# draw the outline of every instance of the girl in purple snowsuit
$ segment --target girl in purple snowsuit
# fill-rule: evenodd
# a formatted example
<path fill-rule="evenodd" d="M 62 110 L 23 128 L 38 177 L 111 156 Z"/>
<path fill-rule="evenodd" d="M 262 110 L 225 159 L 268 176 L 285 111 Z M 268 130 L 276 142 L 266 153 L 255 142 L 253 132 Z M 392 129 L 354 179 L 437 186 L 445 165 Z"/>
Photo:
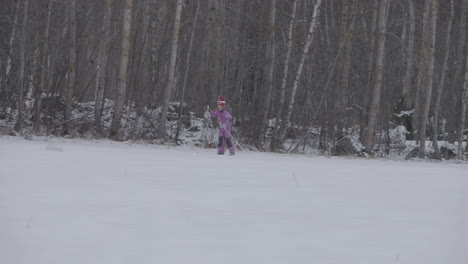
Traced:
<path fill-rule="evenodd" d="M 218 154 L 223 155 L 225 150 L 224 141 L 229 149 L 231 155 L 235 155 L 235 150 L 232 143 L 231 138 L 231 132 L 232 126 L 231 119 L 232 121 L 232 116 L 225 108 L 226 103 L 223 96 L 220 96 L 217 102 L 218 109 L 210 113 L 212 118 L 218 118 L 220 126 L 219 129 L 219 137 L 218 150 Z"/>

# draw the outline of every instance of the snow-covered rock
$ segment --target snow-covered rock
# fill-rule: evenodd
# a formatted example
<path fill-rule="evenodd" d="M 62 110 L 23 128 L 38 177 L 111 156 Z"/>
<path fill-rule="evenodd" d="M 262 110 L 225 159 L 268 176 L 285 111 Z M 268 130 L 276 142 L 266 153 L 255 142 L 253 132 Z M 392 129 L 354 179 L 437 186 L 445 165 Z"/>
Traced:
<path fill-rule="evenodd" d="M 363 146 L 357 138 L 358 137 L 352 136 L 345 136 L 340 140 L 338 141 L 331 151 L 332 155 L 337 156 L 351 156 L 362 155 L 364 150 Z"/>
<path fill-rule="evenodd" d="M 17 134 L 13 129 L 7 126 L 0 126 L 0 135 L 3 135 L 16 136 Z"/>
<path fill-rule="evenodd" d="M 456 159 L 457 155 L 457 148 L 455 145 L 451 144 L 445 144 L 447 145 L 440 146 L 440 150 L 441 158 L 446 159 L 444 160 Z M 405 159 L 407 160 L 412 159 L 419 158 L 419 146 L 416 146 L 406 155 Z M 436 158 L 434 148 L 432 147 L 426 146 L 426 150 L 425 157 L 429 159 L 434 159 Z"/>
<path fill-rule="evenodd" d="M 405 158 L 407 160 L 413 159 L 415 158 L 419 158 L 419 146 L 414 147 L 410 152 L 409 151 Z"/>
<path fill-rule="evenodd" d="M 440 153 L 442 158 L 448 160 L 457 158 L 457 147 L 453 144 L 448 144 L 444 146 L 441 146 L 440 149 Z"/>

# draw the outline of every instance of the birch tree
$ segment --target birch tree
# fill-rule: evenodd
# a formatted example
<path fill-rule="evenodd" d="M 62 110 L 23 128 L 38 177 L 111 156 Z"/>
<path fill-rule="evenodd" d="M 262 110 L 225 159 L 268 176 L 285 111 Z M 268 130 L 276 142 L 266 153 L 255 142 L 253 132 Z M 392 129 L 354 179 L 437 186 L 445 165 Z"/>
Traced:
<path fill-rule="evenodd" d="M 105 10 L 101 32 L 103 37 L 102 42 L 100 46 L 98 58 L 97 69 L 97 74 L 95 88 L 95 106 L 94 110 L 95 124 L 95 131 L 97 135 L 102 135 L 102 130 L 101 119 L 102 115 L 104 98 L 104 93 L 106 85 L 107 77 L 108 59 L 109 51 L 108 49 L 111 36 L 111 20 L 112 6 L 113 0 L 105 0 Z"/>
<path fill-rule="evenodd" d="M 40 134 L 41 119 L 42 109 L 42 97 L 43 91 L 46 91 L 47 89 L 46 73 L 48 69 L 48 59 L 49 36 L 51 19 L 52 9 L 52 0 L 48 0 L 47 6 L 46 23 L 42 41 L 41 56 L 41 66 L 40 83 L 39 87 L 36 87 L 35 92 L 35 99 L 34 103 L 35 113 L 33 127 L 35 134 Z"/>
<path fill-rule="evenodd" d="M 20 43 L 20 63 L 18 93 L 17 108 L 18 106 L 18 116 L 17 121 L 14 127 L 15 130 L 19 132 L 23 128 L 24 120 L 24 98 L 25 76 L 25 48 L 27 36 L 28 11 L 29 0 L 25 0 L 23 10 L 24 8 L 24 13 L 23 17 L 21 33 L 22 33 Z"/>
<path fill-rule="evenodd" d="M 294 26 L 296 17 L 297 4 L 297 0 L 294 0 L 290 18 L 289 22 L 287 40 L 286 55 L 283 64 L 284 64 L 283 73 L 280 90 L 280 95 L 279 104 L 277 108 L 275 126 L 273 137 L 271 141 L 271 149 L 273 150 L 277 147 L 276 145 L 278 140 L 281 120 L 282 118 L 282 114 L 284 107 L 286 91 L 286 86 L 288 78 L 289 69 L 290 61 L 292 50 Z"/>
<path fill-rule="evenodd" d="M 467 53 L 466 61 L 465 74 L 463 87 L 461 93 L 461 97 L 460 116 L 458 130 L 457 132 L 458 138 L 457 158 L 464 161 L 463 145 L 464 133 L 465 122 L 466 116 L 466 112 L 468 108 L 468 55 Z M 464 4 L 462 12 L 462 19 L 466 20 L 466 14 L 467 16 L 468 10 L 468 1 L 464 1 L 463 5 Z M 463 36 L 463 40 L 465 40 L 465 32 L 462 32 Z M 466 21 L 461 22 L 465 25 Z M 468 145 L 468 139 L 467 142 Z"/>
<path fill-rule="evenodd" d="M 317 0 L 314 5 L 314 8 L 310 24 L 308 33 L 305 44 L 302 51 L 301 57 L 292 88 L 290 100 L 287 108 L 286 117 L 282 125 L 281 132 L 280 131 L 281 137 L 283 139 L 286 131 L 286 127 L 290 125 L 289 124 L 295 102 L 295 98 L 297 91 L 298 86 L 302 73 L 304 66 L 305 61 L 311 45 L 314 38 L 314 34 L 319 21 L 318 16 L 319 18 L 319 12 L 322 0 Z"/>
<path fill-rule="evenodd" d="M 360 126 L 360 142 L 366 142 L 366 129 L 368 122 L 368 115 L 370 108 L 370 98 L 372 97 L 373 87 L 373 77 L 375 66 L 375 55 L 377 39 L 377 29 L 379 9 L 379 1 L 374 1 L 373 6 L 372 18 L 372 22 L 371 29 L 369 33 L 370 37 L 369 44 L 369 52 L 367 66 L 367 72 L 366 92 L 364 98 L 364 102 L 362 107 L 360 119 L 361 119 Z"/>
<path fill-rule="evenodd" d="M 454 20 L 455 12 L 454 0 L 450 0 L 450 15 L 448 21 L 446 40 L 444 48 L 445 51 L 444 58 L 442 65 L 442 71 L 440 77 L 436 95 L 434 107 L 433 122 L 433 137 L 432 135 L 434 149 L 435 153 L 435 159 L 441 159 L 440 150 L 438 144 L 439 115 L 439 111 L 441 103 L 442 93 L 444 89 L 447 70 L 448 70 L 448 61 L 450 53 L 451 34 Z"/>
<path fill-rule="evenodd" d="M 151 36 L 156 34 L 152 32 L 151 21 L 152 15 L 151 4 L 150 0 L 144 0 L 140 8 L 143 15 L 143 22 L 142 26 L 136 25 L 136 27 L 140 27 L 143 32 L 139 38 L 135 36 L 136 40 L 135 47 L 138 39 L 140 43 L 141 41 L 140 48 L 136 48 L 138 54 L 137 59 L 134 59 L 134 63 L 137 63 L 136 69 L 134 73 L 134 79 L 132 83 L 135 85 L 136 89 L 134 89 L 135 96 L 134 97 L 136 108 L 136 121 L 132 133 L 133 138 L 137 139 L 141 133 L 143 128 L 144 120 L 146 114 L 145 109 L 146 104 L 152 99 L 148 87 L 150 87 L 151 81 L 146 78 L 138 78 L 139 75 L 148 76 L 151 71 L 152 66 L 150 61 L 151 53 Z"/>
<path fill-rule="evenodd" d="M 8 42 L 8 49 L 6 67 L 6 71 L 5 75 L 7 78 L 10 77 L 11 70 L 12 64 L 12 57 L 13 53 L 14 45 L 16 39 L 19 15 L 20 11 L 20 7 L 21 1 L 18 0 L 15 6 L 16 6 L 15 10 L 15 14 L 11 31 L 11 35 Z"/>
<path fill-rule="evenodd" d="M 126 0 L 125 5 L 123 18 L 122 41 L 122 45 L 120 57 L 120 64 L 118 78 L 118 91 L 112 123 L 110 134 L 110 138 L 116 140 L 120 139 L 121 127 L 121 120 L 124 107 L 125 98 L 126 94 L 127 82 L 127 72 L 129 55 L 130 43 L 131 28 L 132 16 L 133 0 Z"/>
<path fill-rule="evenodd" d="M 179 35 L 181 20 L 183 1 L 181 0 L 177 0 L 176 6 L 176 10 L 174 24 L 171 47 L 169 64 L 168 69 L 168 76 L 164 92 L 164 95 L 159 123 L 159 136 L 163 138 L 166 134 L 166 124 L 167 112 L 171 97 L 174 83 L 175 83 L 175 75 L 177 54 Z"/>
<path fill-rule="evenodd" d="M 63 134 L 67 135 L 71 133 L 71 115 L 73 100 L 73 95 L 75 87 L 76 81 L 76 0 L 70 0 L 69 5 L 69 31 L 70 36 L 69 41 L 69 54 L 68 77 L 68 83 L 66 91 L 66 99 L 64 117 L 64 129 Z"/>
<path fill-rule="evenodd" d="M 406 60 L 406 69 L 405 76 L 403 82 L 403 93 L 402 98 L 406 108 L 410 108 L 412 101 L 410 97 L 410 90 L 412 86 L 413 73 L 414 67 L 414 48 L 415 44 L 416 24 L 415 7 L 414 0 L 408 0 L 409 7 L 408 11 L 409 15 L 409 23 L 408 40 Z"/>
<path fill-rule="evenodd" d="M 347 126 L 346 117 L 347 116 L 348 98 L 350 86 L 349 81 L 351 70 L 352 48 L 353 44 L 355 23 L 355 18 L 357 14 L 358 2 L 357 0 L 353 0 L 351 6 L 347 8 L 343 17 L 342 28 L 341 37 L 344 44 L 344 52 L 343 56 L 342 65 L 340 92 L 340 120 L 338 122 L 339 131 L 338 132 L 340 135 L 342 132 L 342 128 Z"/>
<path fill-rule="evenodd" d="M 421 126 L 426 124 L 421 124 L 421 115 L 423 111 L 424 100 L 421 104 L 421 100 L 425 98 L 423 94 L 424 90 L 422 88 L 428 84 L 423 83 L 428 80 L 428 66 L 430 55 L 426 53 L 430 50 L 427 47 L 430 26 L 431 4 L 431 0 L 425 0 L 424 3 L 423 15 L 422 28 L 422 51 L 421 58 L 419 62 L 418 74 L 417 81 L 416 89 L 414 106 L 413 123 L 415 135 L 416 144 L 420 144 L 420 134 Z"/>
<path fill-rule="evenodd" d="M 268 117 L 270 110 L 270 108 L 272 97 L 274 77 L 275 61 L 276 54 L 275 49 L 276 44 L 275 43 L 276 19 L 276 0 L 271 0 L 270 15 L 270 20 L 268 28 L 270 34 L 268 44 L 266 51 L 266 59 L 267 63 L 265 65 L 266 80 L 265 83 L 266 93 L 263 110 L 263 118 L 262 120 L 263 124 L 261 127 L 262 132 L 258 134 L 262 138 L 264 131 L 268 121 Z M 259 141 L 262 142 L 262 140 Z"/>
<path fill-rule="evenodd" d="M 198 21 L 198 18 L 200 6 L 200 0 L 198 0 L 194 18 L 190 40 L 188 49 L 186 62 L 183 80 L 182 89 L 182 94 L 180 102 L 179 112 L 178 115 L 176 132 L 174 140 L 175 143 L 179 142 L 178 141 L 180 131 L 182 112 L 184 107 L 183 104 L 185 99 L 185 95 L 187 83 L 188 75 L 190 68 L 190 64 L 193 45 L 194 40 L 195 36 L 195 32 Z"/>
<path fill-rule="evenodd" d="M 466 112 L 468 108 L 468 57 L 467 55 L 464 83 L 462 91 L 461 104 L 461 111 L 459 124 L 458 131 L 458 142 L 457 155 L 458 159 L 463 160 L 464 160 L 463 146 L 464 132 L 465 122 L 466 116 Z"/>
<path fill-rule="evenodd" d="M 428 65 L 427 68 L 427 72 L 423 75 L 425 78 L 423 81 L 425 96 L 423 103 L 420 125 L 420 141 L 419 154 L 420 158 L 424 158 L 425 156 L 426 129 L 426 125 L 429 114 L 432 92 L 434 76 L 434 71 L 435 49 L 437 28 L 438 8 L 438 0 L 426 0 L 431 2 L 431 20 L 424 43 L 424 49 L 427 49 L 426 55 L 428 56 L 427 61 Z"/>
<path fill-rule="evenodd" d="M 466 37 L 466 33 L 467 27 L 466 28 L 467 18 L 467 12 L 465 12 L 467 5 L 465 0 L 464 6 L 461 11 L 459 31 L 458 43 L 455 59 L 456 68 L 453 77 L 451 88 L 451 101 L 459 101 L 457 89 L 461 83 L 460 81 L 462 78 L 462 70 L 464 54 L 464 49 Z M 456 118 L 448 118 L 449 142 L 454 143 L 459 136 L 456 132 L 458 132 L 457 121 L 459 120 L 455 116 L 457 114 L 457 110 L 453 110 L 452 115 Z"/>
<path fill-rule="evenodd" d="M 386 17 L 387 9 L 389 5 L 389 0 L 381 0 L 380 2 L 378 20 L 378 31 L 379 29 L 377 44 L 377 50 L 375 66 L 375 82 L 373 90 L 369 112 L 367 129 L 367 133 L 365 145 L 366 149 L 369 153 L 373 153 L 373 147 L 376 127 L 377 121 L 377 116 L 379 109 L 381 98 L 382 85 L 384 65 L 385 47 L 387 28 L 387 24 Z"/>

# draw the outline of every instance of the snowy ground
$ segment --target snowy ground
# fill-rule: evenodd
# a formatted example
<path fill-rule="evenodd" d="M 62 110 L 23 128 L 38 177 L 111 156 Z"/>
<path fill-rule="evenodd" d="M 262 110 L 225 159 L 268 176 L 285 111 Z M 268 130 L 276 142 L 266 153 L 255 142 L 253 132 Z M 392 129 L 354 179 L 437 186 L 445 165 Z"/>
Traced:
<path fill-rule="evenodd" d="M 374 264 L 389 263 L 424 264 L 468 264 L 468 165 L 413 161 L 409 162 L 298 156 L 245 152 L 234 157 L 214 155 L 214 150 L 178 148 L 120 143 L 39 138 L 32 141 L 10 137 L 0 137 L 0 264 L 61 264 L 180 263 L 227 264 L 264 263 Z"/>

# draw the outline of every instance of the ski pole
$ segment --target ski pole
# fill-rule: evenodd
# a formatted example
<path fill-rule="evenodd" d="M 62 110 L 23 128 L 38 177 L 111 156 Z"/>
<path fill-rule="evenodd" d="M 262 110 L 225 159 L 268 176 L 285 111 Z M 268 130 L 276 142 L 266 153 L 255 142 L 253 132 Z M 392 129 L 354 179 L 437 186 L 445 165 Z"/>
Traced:
<path fill-rule="evenodd" d="M 224 128 L 225 132 L 226 132 L 228 133 L 230 138 L 232 139 L 237 146 L 239 146 L 239 148 L 243 151 L 245 151 L 235 138 L 234 138 L 230 132 Z"/>

